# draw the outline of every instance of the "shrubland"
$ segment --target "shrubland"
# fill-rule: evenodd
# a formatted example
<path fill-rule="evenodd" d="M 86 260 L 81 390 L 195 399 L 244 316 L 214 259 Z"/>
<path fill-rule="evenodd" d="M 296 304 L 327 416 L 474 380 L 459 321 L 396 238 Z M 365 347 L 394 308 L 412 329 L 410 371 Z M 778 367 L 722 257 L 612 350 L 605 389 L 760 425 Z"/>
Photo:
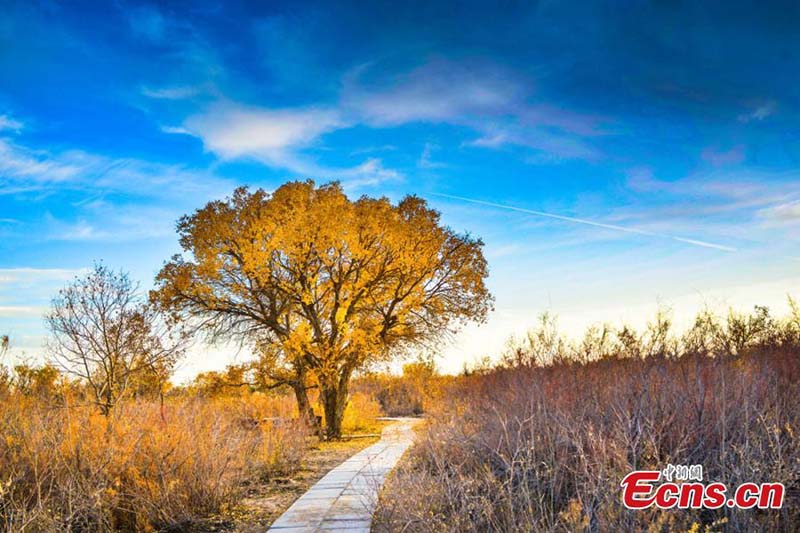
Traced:
<path fill-rule="evenodd" d="M 319 439 L 299 416 L 293 395 L 287 390 L 262 391 L 231 385 L 229 372 L 204 374 L 185 386 L 140 393 L 116 404 L 107 415 L 94 403 L 94 392 L 50 365 L 17 364 L 13 369 L 0 368 L 0 531 L 142 531 L 203 530 L 206 520 L 234 509 L 252 485 L 293 476 Z M 343 422 L 345 434 L 380 432 L 375 419 L 383 414 L 379 403 L 370 395 L 356 390 L 350 395 Z"/>
<path fill-rule="evenodd" d="M 287 474 L 297 468 L 307 447 L 307 429 L 301 424 L 260 422 L 268 415 L 291 421 L 290 403 L 279 397 L 273 398 L 257 395 L 232 398 L 211 398 L 171 395 L 164 400 L 142 397 L 120 404 L 107 416 L 86 400 L 78 387 L 62 382 L 49 390 L 7 387 L 0 397 L 0 529 L 12 531 L 149 531 L 187 528 L 234 504 L 241 496 L 249 479 Z"/>
<path fill-rule="evenodd" d="M 383 490 L 375 524 L 379 531 L 787 531 L 800 523 L 797 501 L 800 478 L 800 316 L 794 303 L 790 315 L 778 320 L 762 307 L 749 314 L 730 313 L 722 317 L 703 311 L 684 335 L 674 335 L 668 313 L 659 313 L 644 332 L 605 326 L 590 328 L 582 339 L 572 343 L 559 334 L 554 319 L 546 314 L 526 338 L 513 340 L 498 365 L 477 369 L 453 379 L 437 382 L 441 392 L 432 404 L 428 429 Z M 705 481 L 723 481 L 731 488 L 743 482 L 782 482 L 787 490 L 787 499 L 782 510 L 626 510 L 621 503 L 620 480 L 632 470 L 659 470 L 669 464 L 703 464 Z"/>

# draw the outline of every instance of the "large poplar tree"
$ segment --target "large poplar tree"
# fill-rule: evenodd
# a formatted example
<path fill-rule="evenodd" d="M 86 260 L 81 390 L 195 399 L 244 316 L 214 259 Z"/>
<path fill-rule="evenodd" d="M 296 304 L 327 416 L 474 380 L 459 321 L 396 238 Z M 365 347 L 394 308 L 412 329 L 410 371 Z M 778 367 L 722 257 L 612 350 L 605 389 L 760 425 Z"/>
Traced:
<path fill-rule="evenodd" d="M 262 356 L 258 368 L 276 384 L 284 383 L 294 388 L 300 412 L 312 421 L 316 418 L 306 390 L 318 385 L 325 418 L 325 433 L 330 438 L 339 438 L 352 373 L 372 362 L 397 356 L 411 348 L 440 338 L 467 320 L 484 321 L 493 301 L 484 283 L 488 272 L 480 240 L 457 233 L 441 224 L 439 214 L 418 197 L 408 196 L 394 206 L 387 198 L 362 197 L 354 201 L 346 196 L 337 182 L 317 187 L 313 181 L 286 183 L 270 194 L 262 190 L 237 189 L 228 200 L 211 202 L 177 223 L 183 254 L 174 256 L 159 272 L 151 298 L 180 318 L 191 321 L 215 338 L 245 342 Z"/>

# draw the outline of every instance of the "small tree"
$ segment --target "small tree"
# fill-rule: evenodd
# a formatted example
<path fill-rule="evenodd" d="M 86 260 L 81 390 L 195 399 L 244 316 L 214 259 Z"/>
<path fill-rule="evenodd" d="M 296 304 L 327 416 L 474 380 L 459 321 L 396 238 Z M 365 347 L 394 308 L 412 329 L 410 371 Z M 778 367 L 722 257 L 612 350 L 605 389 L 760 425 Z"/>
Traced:
<path fill-rule="evenodd" d="M 86 383 L 102 413 L 106 416 L 122 398 L 137 388 L 140 381 L 146 381 L 156 375 L 163 380 L 185 349 L 185 337 L 166 325 L 154 308 L 141 299 L 136 286 L 124 272 L 116 273 L 102 265 L 96 265 L 91 273 L 82 278 L 77 278 L 54 298 L 46 321 L 52 335 L 49 347 L 53 361 L 66 372 L 79 378 Z"/>
<path fill-rule="evenodd" d="M 237 189 L 229 200 L 212 202 L 179 222 L 178 231 L 185 256 L 175 256 L 158 275 L 153 300 L 180 317 L 196 322 L 215 337 L 238 340 L 251 345 L 261 356 L 263 373 L 294 388 L 301 412 L 311 421 L 315 418 L 305 390 L 318 384 L 329 438 L 339 438 L 352 373 L 374 361 L 390 358 L 408 348 L 443 336 L 458 322 L 484 319 L 491 305 L 491 297 L 483 282 L 488 274 L 481 241 L 455 232 L 440 223 L 439 214 L 418 197 L 409 196 L 393 206 L 387 198 L 349 200 L 337 183 L 318 187 L 311 181 L 285 183 L 271 195 L 262 190 Z"/>

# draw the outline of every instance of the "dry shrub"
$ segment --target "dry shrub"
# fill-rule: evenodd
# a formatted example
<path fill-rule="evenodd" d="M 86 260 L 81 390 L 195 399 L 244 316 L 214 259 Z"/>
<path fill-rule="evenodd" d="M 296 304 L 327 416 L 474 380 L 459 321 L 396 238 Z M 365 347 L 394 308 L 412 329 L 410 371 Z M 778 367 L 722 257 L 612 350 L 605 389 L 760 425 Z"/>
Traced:
<path fill-rule="evenodd" d="M 0 405 L 0 528 L 7 530 L 52 531 L 137 531 L 181 529 L 203 517 L 218 512 L 235 503 L 242 493 L 245 479 L 256 473 L 264 476 L 296 469 L 305 448 L 306 430 L 302 427 L 264 422 L 252 423 L 253 414 L 267 412 L 270 401 L 255 395 L 249 398 L 220 400 L 173 398 L 162 407 L 158 402 L 139 400 L 121 405 L 108 419 L 89 407 L 65 404 L 56 408 L 20 393 L 5 398 Z M 278 413 L 284 407 L 272 405 L 272 412 Z"/>
<path fill-rule="evenodd" d="M 755 322 L 733 317 L 735 342 L 730 344 L 718 328 L 713 329 L 714 353 L 687 348 L 686 337 L 677 342 L 665 333 L 663 324 L 653 329 L 659 334 L 625 345 L 638 356 L 626 357 L 619 348 L 609 347 L 597 330 L 580 344 L 602 354 L 571 363 L 563 352 L 550 353 L 553 343 L 536 341 L 553 363 L 546 366 L 523 364 L 455 378 L 431 417 L 430 429 L 392 477 L 382 495 L 374 526 L 380 531 L 668 531 L 680 530 L 789 531 L 800 522 L 797 494 L 800 490 L 800 352 L 796 328 L 789 321 L 776 330 L 780 335 L 767 337 L 759 324 L 751 328 L 760 335 L 743 341 L 743 326 Z M 627 510 L 621 505 L 620 480 L 633 469 L 662 469 L 667 464 L 703 464 L 705 480 L 722 481 L 730 488 L 744 482 L 783 482 L 789 496 L 782 510 Z M 727 344 L 729 352 L 716 351 Z M 698 331 L 690 332 L 696 341 Z"/>
<path fill-rule="evenodd" d="M 379 403 L 366 394 L 359 392 L 355 392 L 351 394 L 346 407 L 343 420 L 343 428 L 345 432 L 350 433 L 377 430 L 376 419 L 382 415 L 381 407 Z"/>
<path fill-rule="evenodd" d="M 448 378 L 439 375 L 435 366 L 432 361 L 421 360 L 403 365 L 403 372 L 400 376 L 381 373 L 373 373 L 354 379 L 353 389 L 361 391 L 369 395 L 378 401 L 383 412 L 388 416 L 417 416 L 424 413 L 438 391 L 438 383 Z"/>
<path fill-rule="evenodd" d="M 379 402 L 385 412 L 390 416 L 404 416 L 419 415 L 423 413 L 423 393 L 411 384 L 401 379 L 395 379 L 388 383 L 384 388 L 380 390 L 377 396 Z"/>

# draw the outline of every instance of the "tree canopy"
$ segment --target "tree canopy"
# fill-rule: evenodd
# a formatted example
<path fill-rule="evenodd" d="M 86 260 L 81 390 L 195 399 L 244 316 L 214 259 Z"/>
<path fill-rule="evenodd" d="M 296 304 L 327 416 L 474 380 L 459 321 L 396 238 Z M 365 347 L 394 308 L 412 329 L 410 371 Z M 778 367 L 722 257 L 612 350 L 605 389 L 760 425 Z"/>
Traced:
<path fill-rule="evenodd" d="M 488 271 L 481 240 L 457 233 L 441 224 L 440 215 L 417 196 L 407 196 L 394 206 L 387 198 L 363 197 L 350 201 L 337 182 L 317 187 L 313 181 L 286 183 L 271 194 L 239 187 L 226 201 L 213 201 L 177 223 L 183 254 L 174 256 L 158 274 L 152 298 L 177 317 L 192 320 L 213 337 L 249 343 L 261 353 L 264 371 L 276 382 L 292 385 L 304 414 L 313 416 L 304 391 L 313 382 L 320 386 L 328 436 L 337 437 L 352 372 L 366 364 L 394 356 L 411 347 L 438 339 L 466 320 L 484 321 L 493 301 L 484 283 Z"/>

